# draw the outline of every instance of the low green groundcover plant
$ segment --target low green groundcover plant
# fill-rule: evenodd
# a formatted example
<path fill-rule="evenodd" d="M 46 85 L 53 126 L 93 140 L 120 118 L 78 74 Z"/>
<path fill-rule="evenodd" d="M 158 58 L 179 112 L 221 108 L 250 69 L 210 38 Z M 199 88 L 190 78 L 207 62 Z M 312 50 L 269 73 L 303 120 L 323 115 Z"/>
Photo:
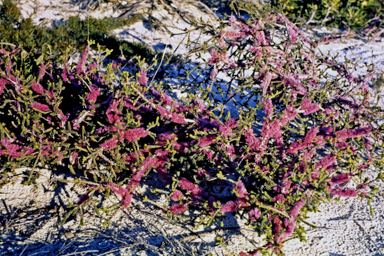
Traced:
<path fill-rule="evenodd" d="M 92 17 L 82 20 L 78 17 L 72 16 L 65 22 L 52 28 L 42 27 L 34 25 L 32 19 L 28 18 L 22 18 L 20 11 L 16 5 L 12 0 L 4 0 L 0 6 L 0 41 L 14 44 L 30 52 L 40 51 L 46 45 L 50 45 L 51 49 L 51 57 L 58 57 L 64 54 L 68 46 L 82 51 L 87 45 L 87 40 L 93 40 L 102 46 L 107 47 L 113 51 L 108 57 L 116 59 L 122 55 L 129 59 L 137 55 L 147 58 L 148 60 L 153 59 L 156 53 L 144 44 L 118 40 L 118 39 L 110 34 L 112 30 L 125 26 L 131 25 L 142 19 L 143 14 L 136 14 L 128 18 L 111 18 L 97 19 Z"/>
<path fill-rule="evenodd" d="M 224 22 L 218 27 L 200 26 L 216 36 L 197 52 L 210 54 L 204 66 L 198 66 L 185 81 L 191 91 L 202 97 L 190 96 L 182 102 L 172 99 L 162 89 L 162 82 L 154 84 L 151 73 L 140 59 L 137 64 L 123 60 L 115 61 L 103 67 L 103 60 L 90 57 L 90 41 L 77 64 L 72 64 L 65 53 L 58 62 L 50 57 L 50 47 L 43 47 L 38 58 L 23 49 L 5 46 L 0 51 L 0 162 L 2 166 L 1 183 L 5 185 L 15 169 L 25 166 L 30 167 L 27 185 L 36 180 L 38 168 L 65 168 L 77 177 L 73 184 L 87 190 L 78 201 L 68 206 L 63 223 L 72 215 L 79 214 L 83 223 L 83 210 L 93 208 L 96 212 L 112 213 L 118 209 L 130 207 L 136 189 L 150 171 L 157 175 L 162 188 L 153 192 L 166 195 L 169 205 L 161 205 L 146 198 L 142 199 L 159 207 L 170 216 L 182 216 L 188 210 L 196 226 L 208 226 L 230 212 L 247 221 L 247 225 L 266 238 L 265 244 L 246 255 L 275 253 L 281 255 L 284 241 L 293 236 L 305 241 L 303 224 L 309 212 L 317 211 L 319 203 L 341 197 L 358 197 L 370 200 L 378 189 L 372 182 L 383 179 L 383 155 L 381 150 L 383 143 L 382 109 L 371 100 L 369 85 L 373 76 L 372 71 L 365 77 L 354 77 L 345 65 L 337 64 L 332 57 L 314 55 L 315 43 L 306 38 L 287 18 L 277 13 L 255 13 L 248 9 L 252 18 L 247 21 L 230 17 L 230 28 Z M 109 208 L 102 208 L 99 195 L 107 197 L 111 192 L 120 197 L 120 203 Z M 239 113 L 239 118 L 231 118 L 222 106 L 233 101 Z M 365 175 L 371 167 L 378 175 L 370 180 Z M 281 33 L 279 42 L 273 40 L 274 33 Z M 326 70 L 333 70 L 338 74 L 331 78 Z M 218 187 L 222 191 L 232 191 L 230 195 L 216 192 Z M 220 73 L 230 78 L 229 83 L 221 79 Z M 130 66 L 130 72 L 121 69 Z"/>
<path fill-rule="evenodd" d="M 358 29 L 364 28 L 370 20 L 381 15 L 384 9 L 384 2 L 375 0 L 272 0 L 270 4 L 277 6 L 287 17 L 294 18 L 298 20 L 303 19 L 307 24 L 324 25 L 329 25 L 335 27 Z"/>

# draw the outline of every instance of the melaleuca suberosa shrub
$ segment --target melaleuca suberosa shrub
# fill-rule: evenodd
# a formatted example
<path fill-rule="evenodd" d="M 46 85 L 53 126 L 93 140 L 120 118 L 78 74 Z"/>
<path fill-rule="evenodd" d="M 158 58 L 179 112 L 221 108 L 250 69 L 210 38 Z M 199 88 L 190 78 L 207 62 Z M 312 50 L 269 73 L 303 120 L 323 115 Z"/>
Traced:
<path fill-rule="evenodd" d="M 206 29 L 206 33 L 214 36 L 200 47 L 196 47 L 190 54 L 194 61 L 187 60 L 179 66 L 178 83 L 182 91 L 198 95 L 217 116 L 230 118 L 230 113 L 238 118 L 236 123 L 243 122 L 242 133 L 232 151 L 226 151 L 226 155 L 238 157 L 234 169 L 230 168 L 216 176 L 233 184 L 233 194 L 237 199 L 225 202 L 221 201 L 221 213 L 233 212 L 247 218 L 251 226 L 261 234 L 266 234 L 269 247 L 275 247 L 277 253 L 283 241 L 292 234 L 304 240 L 302 224 L 308 211 L 315 211 L 321 202 L 342 197 L 358 197 L 371 199 L 377 188 L 372 183 L 383 178 L 379 170 L 374 178 L 368 178 L 366 172 L 373 169 L 380 170 L 383 165 L 382 151 L 383 139 L 381 120 L 384 111 L 374 102 L 370 89 L 375 73 L 367 66 L 367 76 L 356 77 L 350 68 L 355 64 L 347 60 L 342 64 L 336 62 L 334 57 L 317 52 L 320 44 L 349 36 L 327 37 L 315 42 L 308 38 L 281 13 L 259 12 L 254 9 L 243 7 L 251 16 L 248 20 L 232 16 L 218 26 L 205 23 L 196 23 L 197 27 Z M 219 128 L 219 133 L 226 134 L 231 129 Z"/>
<path fill-rule="evenodd" d="M 266 243 L 253 253 L 281 252 L 282 244 L 290 235 L 304 239 L 304 224 L 308 212 L 315 211 L 321 202 L 342 197 L 357 197 L 371 199 L 377 189 L 372 183 L 383 178 L 383 174 L 378 172 L 376 177 L 366 179 L 367 168 L 376 167 L 380 170 L 383 164 L 381 151 L 383 127 L 379 123 L 383 111 L 370 100 L 369 83 L 373 75 L 362 77 L 353 76 L 346 65 L 337 64 L 331 56 L 315 55 L 315 43 L 304 37 L 297 28 L 282 15 L 275 13 L 255 13 L 248 9 L 252 18 L 248 21 L 231 17 L 229 26 L 224 22 L 218 27 L 199 24 L 215 36 L 200 49 L 194 48 L 205 60 L 204 64 L 187 62 L 179 80 L 192 95 L 183 102 L 172 99 L 162 89 L 167 80 L 154 84 L 152 75 L 157 71 L 147 70 L 142 60 L 135 64 L 123 60 L 106 64 L 90 55 L 90 45 L 85 48 L 77 64 L 69 60 L 69 53 L 57 61 L 50 57 L 49 47 L 43 50 L 39 58 L 33 58 L 26 50 L 5 48 L 0 51 L 0 124 L 0 158 L 4 183 L 14 169 L 25 166 L 30 167 L 26 184 L 32 183 L 40 168 L 65 168 L 77 178 L 72 183 L 86 190 L 78 201 L 69 205 L 62 223 L 77 212 L 81 217 L 86 209 L 111 213 L 115 210 L 130 207 L 137 188 L 150 172 L 157 176 L 160 189 L 153 192 L 165 194 L 170 204 L 162 205 L 145 197 L 142 200 L 156 205 L 177 219 L 188 211 L 195 225 L 207 227 L 227 214 L 236 214 L 247 221 L 248 225 L 261 235 L 265 235 Z M 119 196 L 120 203 L 109 208 L 102 208 L 99 195 L 107 196 L 112 193 Z M 224 107 L 229 104 L 235 106 L 238 117 L 232 119 Z M 187 65 L 196 67 L 193 72 L 189 72 Z M 183 74 L 188 72 L 190 77 L 183 79 Z"/>
<path fill-rule="evenodd" d="M 29 58 L 28 53 L 21 49 L 1 50 L 1 68 L 2 76 L 0 85 L 1 105 L 1 144 L 0 154 L 4 170 L 2 179 L 6 181 L 9 173 L 22 166 L 31 167 L 26 184 L 32 183 L 39 168 L 56 168 L 63 165 L 76 176 L 83 177 L 74 183 L 90 190 L 78 202 L 71 214 L 94 202 L 92 196 L 95 192 L 107 194 L 113 192 L 122 197 L 121 205 L 127 208 L 139 182 L 151 169 L 155 169 L 161 180 L 166 184 L 172 184 L 172 195 L 179 186 L 187 190 L 195 187 L 183 205 L 173 204 L 168 210 L 176 215 L 188 208 L 188 204 L 199 204 L 209 199 L 207 194 L 197 184 L 203 183 L 218 170 L 224 169 L 231 165 L 222 155 L 227 151 L 225 144 L 230 134 L 226 134 L 222 141 L 218 138 L 216 147 L 207 148 L 217 137 L 217 128 L 224 126 L 234 130 L 238 126 L 235 120 L 228 121 L 224 124 L 211 112 L 207 110 L 199 99 L 191 99 L 187 105 L 183 105 L 148 84 L 145 70 L 138 68 L 137 80 L 129 72 L 119 72 L 120 62 L 110 63 L 102 72 L 100 60 L 88 59 L 90 48 L 87 46 L 77 64 L 72 64 L 64 58 L 63 63 L 56 63 L 49 58 L 49 48 L 37 59 Z M 220 202 L 215 210 L 219 212 Z"/>

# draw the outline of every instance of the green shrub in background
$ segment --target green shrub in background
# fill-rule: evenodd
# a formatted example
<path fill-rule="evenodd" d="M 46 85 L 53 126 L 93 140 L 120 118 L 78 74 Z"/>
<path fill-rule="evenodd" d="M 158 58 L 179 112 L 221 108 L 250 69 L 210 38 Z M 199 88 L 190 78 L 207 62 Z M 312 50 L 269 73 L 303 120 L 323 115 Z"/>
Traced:
<path fill-rule="evenodd" d="M 230 5 L 234 3 L 238 4 L 247 3 L 252 3 L 259 8 L 264 5 L 269 4 L 288 17 L 294 20 L 294 22 L 303 22 L 312 25 L 325 25 L 333 27 L 343 28 L 360 29 L 367 25 L 368 22 L 376 16 L 382 16 L 384 8 L 384 1 L 378 0 L 252 0 L 247 1 L 237 0 L 218 0 L 214 1 L 206 0 L 200 0 L 212 8 L 226 9 L 230 9 Z"/>
<path fill-rule="evenodd" d="M 28 52 L 41 51 L 43 46 L 50 44 L 53 56 L 58 56 L 64 54 L 67 47 L 72 47 L 81 51 L 87 46 L 87 40 L 93 40 L 99 44 L 113 51 L 109 57 L 115 59 L 122 55 L 127 58 L 131 58 L 136 55 L 151 59 L 155 56 L 155 52 L 143 44 L 121 41 L 117 38 L 108 34 L 113 30 L 123 26 L 128 26 L 135 23 L 142 18 L 142 14 L 137 14 L 127 19 L 106 18 L 100 19 L 89 17 L 89 19 L 82 20 L 78 17 L 69 17 L 69 20 L 63 24 L 50 28 L 35 26 L 30 18 L 22 19 L 20 12 L 15 3 L 11 0 L 4 0 L 0 8 L 0 41 L 10 43 L 21 47 Z"/>
<path fill-rule="evenodd" d="M 356 29 L 360 29 L 366 25 L 368 21 L 377 16 L 382 15 L 384 8 L 384 1 L 372 0 L 272 0 L 270 3 L 280 9 L 287 17 L 294 18 L 298 20 L 302 19 L 309 24 L 314 24 L 329 25 L 335 27 L 349 28 Z"/>

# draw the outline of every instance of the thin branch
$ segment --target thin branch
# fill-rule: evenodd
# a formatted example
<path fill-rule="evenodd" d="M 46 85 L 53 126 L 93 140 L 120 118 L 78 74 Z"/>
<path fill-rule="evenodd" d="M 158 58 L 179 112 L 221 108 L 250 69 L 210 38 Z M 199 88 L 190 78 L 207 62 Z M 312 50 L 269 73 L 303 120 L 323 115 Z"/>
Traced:
<path fill-rule="evenodd" d="M 307 22 L 306 21 L 306 25 L 309 25 L 312 21 L 316 13 L 316 10 L 314 10 L 311 15 L 311 16 Z"/>
<path fill-rule="evenodd" d="M 15 44 L 3 42 L 0 42 L 0 45 L 4 45 L 13 46 L 15 49 L 17 46 Z"/>

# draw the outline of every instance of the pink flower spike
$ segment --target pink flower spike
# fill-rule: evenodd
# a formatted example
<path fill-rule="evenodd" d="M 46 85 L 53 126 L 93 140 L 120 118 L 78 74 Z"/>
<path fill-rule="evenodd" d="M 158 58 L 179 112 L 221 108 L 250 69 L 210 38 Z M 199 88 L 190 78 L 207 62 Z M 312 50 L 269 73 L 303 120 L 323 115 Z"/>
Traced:
<path fill-rule="evenodd" d="M 249 216 L 252 221 L 256 221 L 256 219 L 258 219 L 260 217 L 261 213 L 260 209 L 256 207 L 249 212 Z"/>
<path fill-rule="evenodd" d="M 267 40 L 266 40 L 264 31 L 257 31 L 256 34 L 256 38 L 259 44 L 259 45 L 264 46 L 268 45 L 267 44 Z"/>
<path fill-rule="evenodd" d="M 90 91 L 87 97 L 87 101 L 92 104 L 94 104 L 95 103 L 97 99 L 100 94 L 100 90 L 97 86 L 93 85 L 92 87 L 91 85 Z"/>
<path fill-rule="evenodd" d="M 357 197 L 357 194 L 355 189 L 353 188 L 339 188 L 331 190 L 331 194 L 332 193 L 335 195 L 342 197 Z"/>
<path fill-rule="evenodd" d="M 81 57 L 77 65 L 77 67 L 76 71 L 77 75 L 79 75 L 83 73 L 85 69 L 85 65 L 88 58 L 88 54 L 90 50 L 90 48 L 88 44 L 83 52 Z"/>
<path fill-rule="evenodd" d="M 129 141 L 132 142 L 133 142 L 139 139 L 139 138 L 146 137 L 149 133 L 149 131 L 148 131 L 143 128 L 133 128 L 135 129 L 130 129 L 124 132 L 124 138 Z"/>
<path fill-rule="evenodd" d="M 347 182 L 350 180 L 350 174 L 346 174 L 342 173 L 344 174 L 340 174 L 332 177 L 331 182 L 334 186 L 335 185 Z"/>
<path fill-rule="evenodd" d="M 297 202 L 293 208 L 291 209 L 290 213 L 292 218 L 296 218 L 298 215 L 302 207 L 305 205 L 306 201 L 303 199 L 301 199 L 301 200 Z"/>
<path fill-rule="evenodd" d="M 72 155 L 70 157 L 70 162 L 73 166 L 76 162 L 76 158 L 77 160 L 78 155 L 76 151 L 73 151 Z"/>
<path fill-rule="evenodd" d="M 37 80 L 41 80 L 45 74 L 46 68 L 48 68 L 44 65 L 40 65 L 42 66 L 40 67 Z"/>
<path fill-rule="evenodd" d="M 50 111 L 50 107 L 47 105 L 36 102 L 34 102 L 31 106 L 33 109 L 38 110 L 45 112 L 46 112 Z"/>
<path fill-rule="evenodd" d="M 304 142 L 304 144 L 308 145 L 312 143 L 315 137 L 319 131 L 317 127 L 313 126 L 309 131 L 305 137 Z"/>
<path fill-rule="evenodd" d="M 237 20 L 235 16 L 231 16 L 229 20 L 229 23 L 232 27 L 234 25 Z"/>
<path fill-rule="evenodd" d="M 270 98 L 266 99 L 266 101 L 263 97 L 262 102 L 264 106 L 264 110 L 267 117 L 271 117 L 273 114 L 274 113 L 272 101 Z"/>
<path fill-rule="evenodd" d="M 7 83 L 8 85 L 9 81 L 3 78 L 0 78 L 0 95 L 2 94 Z"/>
<path fill-rule="evenodd" d="M 217 138 L 216 137 L 215 135 L 208 135 L 208 136 L 204 138 L 204 137 L 199 139 L 198 141 L 200 145 L 201 148 L 205 147 L 213 143 L 215 142 L 213 141 Z"/>
<path fill-rule="evenodd" d="M 236 40 L 239 38 L 243 38 L 247 36 L 248 35 L 244 32 L 233 31 L 225 30 L 220 33 L 220 36 L 226 38 Z"/>
<path fill-rule="evenodd" d="M 228 201 L 227 203 L 223 205 L 220 211 L 223 213 L 232 212 L 236 211 L 237 207 L 238 206 L 236 202 L 232 201 Z"/>
<path fill-rule="evenodd" d="M 178 201 L 182 199 L 183 199 L 184 196 L 182 192 L 176 189 L 175 188 L 174 192 L 170 198 L 174 201 Z"/>
<path fill-rule="evenodd" d="M 280 243 L 286 240 L 286 238 L 292 234 L 293 233 L 296 222 L 297 221 L 293 220 L 289 222 L 288 222 L 286 226 L 286 231 L 282 234 L 281 235 L 279 238 L 279 243 Z"/>
<path fill-rule="evenodd" d="M 263 82 L 261 83 L 260 87 L 263 88 L 263 95 L 266 95 L 268 87 L 269 87 L 272 77 L 273 76 L 271 72 L 267 72 L 267 73 L 264 78 Z"/>
<path fill-rule="evenodd" d="M 236 189 L 239 195 L 238 197 L 241 198 L 246 198 L 248 194 L 248 193 L 244 184 L 241 180 L 237 183 L 237 185 L 233 184 L 235 190 Z"/>
<path fill-rule="evenodd" d="M 195 188 L 195 185 L 194 184 L 183 177 L 181 179 L 180 177 L 179 186 L 180 187 L 186 190 L 191 191 Z"/>
<path fill-rule="evenodd" d="M 315 168 L 317 168 L 315 169 L 322 168 L 327 169 L 329 167 L 333 165 L 333 164 L 337 162 L 337 160 L 334 156 L 330 155 L 328 155 L 324 157 L 316 164 Z"/>
<path fill-rule="evenodd" d="M 220 132 L 224 137 L 228 139 L 228 137 L 232 135 L 232 128 L 234 128 L 238 125 L 237 124 L 235 119 L 229 119 L 225 124 L 220 126 L 219 129 Z"/>
<path fill-rule="evenodd" d="M 305 111 L 304 114 L 304 115 L 308 115 L 312 113 L 316 112 L 321 109 L 317 103 L 312 103 L 310 99 L 305 98 L 303 101 L 302 106 L 301 104 L 301 109 Z"/>
<path fill-rule="evenodd" d="M 210 74 L 210 79 L 213 79 L 217 77 L 215 76 L 219 73 L 218 72 L 217 68 L 216 68 L 212 70 Z"/>
<path fill-rule="evenodd" d="M 117 138 L 113 138 L 109 140 L 100 145 L 102 147 L 106 150 L 110 150 L 115 148 L 117 146 L 118 140 Z"/>
<path fill-rule="evenodd" d="M 216 64 L 220 58 L 220 57 L 217 51 L 213 49 L 209 49 L 209 52 L 211 56 L 212 57 L 208 59 L 208 62 L 212 65 Z"/>
<path fill-rule="evenodd" d="M 304 143 L 301 143 L 296 141 L 294 142 L 290 145 L 288 151 L 287 149 L 287 153 L 293 154 L 297 154 L 298 151 L 302 149 L 307 147 L 308 146 Z"/>
<path fill-rule="evenodd" d="M 145 71 L 146 70 L 142 70 L 140 71 L 139 84 L 143 86 L 147 86 L 147 75 Z"/>
<path fill-rule="evenodd" d="M 175 113 L 172 113 L 171 120 L 172 122 L 180 124 L 187 124 L 186 120 L 185 119 L 184 115 Z"/>
<path fill-rule="evenodd" d="M 32 90 L 41 95 L 44 94 L 45 94 L 46 90 L 45 92 L 44 88 L 39 84 L 35 82 L 37 81 L 33 81 L 32 88 Z"/>
<path fill-rule="evenodd" d="M 350 138 L 354 138 L 364 136 L 370 135 L 369 134 L 372 128 L 368 127 L 362 127 L 364 128 L 354 129 L 347 129 L 335 132 L 335 135 L 338 136 L 338 140 L 342 140 Z"/>
<path fill-rule="evenodd" d="M 293 26 L 288 26 L 288 32 L 292 43 L 296 43 L 297 42 L 297 38 L 298 34 L 296 30 L 296 29 L 293 28 Z"/>
<path fill-rule="evenodd" d="M 126 209 L 130 204 L 131 200 L 131 197 L 129 191 L 126 189 L 113 183 L 109 183 L 108 186 L 115 194 L 120 196 L 122 197 L 122 201 L 121 202 Z"/>
<path fill-rule="evenodd" d="M 174 205 L 169 208 L 170 212 L 173 214 L 178 215 L 184 212 L 188 209 L 188 205 L 184 205 L 176 204 L 178 205 Z"/>

